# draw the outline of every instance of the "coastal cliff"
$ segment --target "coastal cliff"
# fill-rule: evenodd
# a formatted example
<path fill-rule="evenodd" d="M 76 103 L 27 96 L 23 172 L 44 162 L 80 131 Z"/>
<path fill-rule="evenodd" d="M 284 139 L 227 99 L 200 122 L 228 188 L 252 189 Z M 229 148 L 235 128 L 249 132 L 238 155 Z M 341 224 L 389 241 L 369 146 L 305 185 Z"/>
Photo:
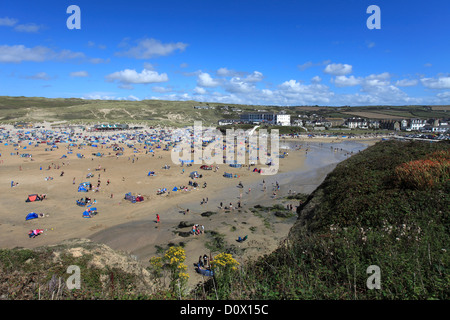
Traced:
<path fill-rule="evenodd" d="M 450 244 L 449 219 L 450 197 L 450 145 L 446 143 L 383 141 L 340 163 L 298 209 L 298 219 L 291 229 L 289 235 L 276 251 L 247 266 L 248 290 L 239 289 L 239 298 L 263 299 L 448 299 L 450 290 L 448 242 Z M 373 266 L 381 272 L 379 276 L 380 287 L 375 289 L 370 285 Z"/>

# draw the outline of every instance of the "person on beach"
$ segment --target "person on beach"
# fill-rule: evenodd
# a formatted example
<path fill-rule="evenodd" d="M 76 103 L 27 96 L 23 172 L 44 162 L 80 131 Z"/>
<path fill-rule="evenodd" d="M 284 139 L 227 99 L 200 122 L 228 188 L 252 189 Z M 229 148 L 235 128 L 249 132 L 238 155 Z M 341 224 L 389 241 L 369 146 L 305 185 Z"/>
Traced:
<path fill-rule="evenodd" d="M 160 223 L 160 218 L 159 214 L 156 214 L 157 222 L 158 223 Z"/>

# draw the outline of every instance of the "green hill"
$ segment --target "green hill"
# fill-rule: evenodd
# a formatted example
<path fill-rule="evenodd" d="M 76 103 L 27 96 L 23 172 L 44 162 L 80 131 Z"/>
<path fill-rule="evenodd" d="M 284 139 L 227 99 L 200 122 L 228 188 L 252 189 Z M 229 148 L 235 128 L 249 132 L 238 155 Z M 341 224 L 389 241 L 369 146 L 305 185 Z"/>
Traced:
<path fill-rule="evenodd" d="M 201 121 L 206 125 L 216 125 L 220 119 L 238 119 L 241 113 L 263 110 L 267 112 L 278 112 L 283 111 L 295 118 L 301 115 L 335 118 L 347 118 L 357 116 L 376 119 L 423 118 L 448 118 L 449 106 L 363 106 L 359 107 L 295 106 L 290 107 L 272 106 L 243 105 L 207 102 L 185 101 L 151 100 L 134 101 L 114 100 L 95 100 L 72 98 L 56 98 L 52 99 L 39 97 L 18 97 L 0 96 L 0 123 L 12 123 L 20 121 L 38 122 L 47 121 L 51 122 L 64 121 L 75 123 L 87 123 L 110 122 L 133 123 L 178 127 L 188 125 L 192 125 L 194 121 Z M 207 109 L 194 109 L 195 106 L 209 107 Z"/>

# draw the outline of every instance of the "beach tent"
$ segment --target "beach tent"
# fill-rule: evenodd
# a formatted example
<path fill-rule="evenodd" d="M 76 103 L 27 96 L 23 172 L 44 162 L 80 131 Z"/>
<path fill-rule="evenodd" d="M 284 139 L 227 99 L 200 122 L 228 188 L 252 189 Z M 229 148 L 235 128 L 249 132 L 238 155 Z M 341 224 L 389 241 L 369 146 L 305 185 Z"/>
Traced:
<path fill-rule="evenodd" d="M 155 174 L 155 172 L 153 171 L 149 171 L 148 174 L 148 176 L 154 176 Z"/>
<path fill-rule="evenodd" d="M 223 176 L 226 178 L 233 178 L 233 175 L 231 173 L 227 173 L 225 172 Z"/>
<path fill-rule="evenodd" d="M 83 218 L 91 218 L 90 212 L 87 210 L 86 209 L 83 213 Z"/>
<path fill-rule="evenodd" d="M 80 184 L 78 188 L 78 192 L 88 192 L 89 188 L 91 184 L 87 182 L 84 182 Z"/>
<path fill-rule="evenodd" d="M 30 195 L 29 195 L 26 201 L 27 202 L 31 202 L 43 200 L 38 196 L 40 195 L 34 194 Z"/>
<path fill-rule="evenodd" d="M 27 221 L 30 220 L 37 218 L 38 218 L 38 214 L 33 212 L 31 213 L 30 213 L 27 215 L 25 220 Z"/>
<path fill-rule="evenodd" d="M 97 212 L 97 208 L 93 207 L 89 208 L 87 208 L 83 213 L 83 218 L 90 218 L 92 217 L 91 214 L 96 214 Z"/>
<path fill-rule="evenodd" d="M 178 190 L 177 187 L 175 187 L 171 190 L 173 191 L 177 191 Z"/>

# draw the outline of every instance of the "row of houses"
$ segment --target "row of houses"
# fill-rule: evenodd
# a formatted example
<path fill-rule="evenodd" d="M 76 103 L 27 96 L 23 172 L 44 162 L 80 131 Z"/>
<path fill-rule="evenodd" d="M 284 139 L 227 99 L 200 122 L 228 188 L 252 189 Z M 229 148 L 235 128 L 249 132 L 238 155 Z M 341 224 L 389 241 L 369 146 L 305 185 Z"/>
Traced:
<path fill-rule="evenodd" d="M 129 129 L 129 128 L 128 124 L 98 124 L 93 126 L 92 130 L 97 131 L 112 131 L 121 130 L 125 130 Z"/>
<path fill-rule="evenodd" d="M 343 126 L 347 127 L 351 129 L 385 129 L 399 131 L 418 131 L 422 132 L 443 133 L 449 132 L 450 126 L 450 119 L 412 119 L 394 120 L 390 119 L 384 120 L 375 120 L 360 118 L 349 118 L 344 122 Z"/>

